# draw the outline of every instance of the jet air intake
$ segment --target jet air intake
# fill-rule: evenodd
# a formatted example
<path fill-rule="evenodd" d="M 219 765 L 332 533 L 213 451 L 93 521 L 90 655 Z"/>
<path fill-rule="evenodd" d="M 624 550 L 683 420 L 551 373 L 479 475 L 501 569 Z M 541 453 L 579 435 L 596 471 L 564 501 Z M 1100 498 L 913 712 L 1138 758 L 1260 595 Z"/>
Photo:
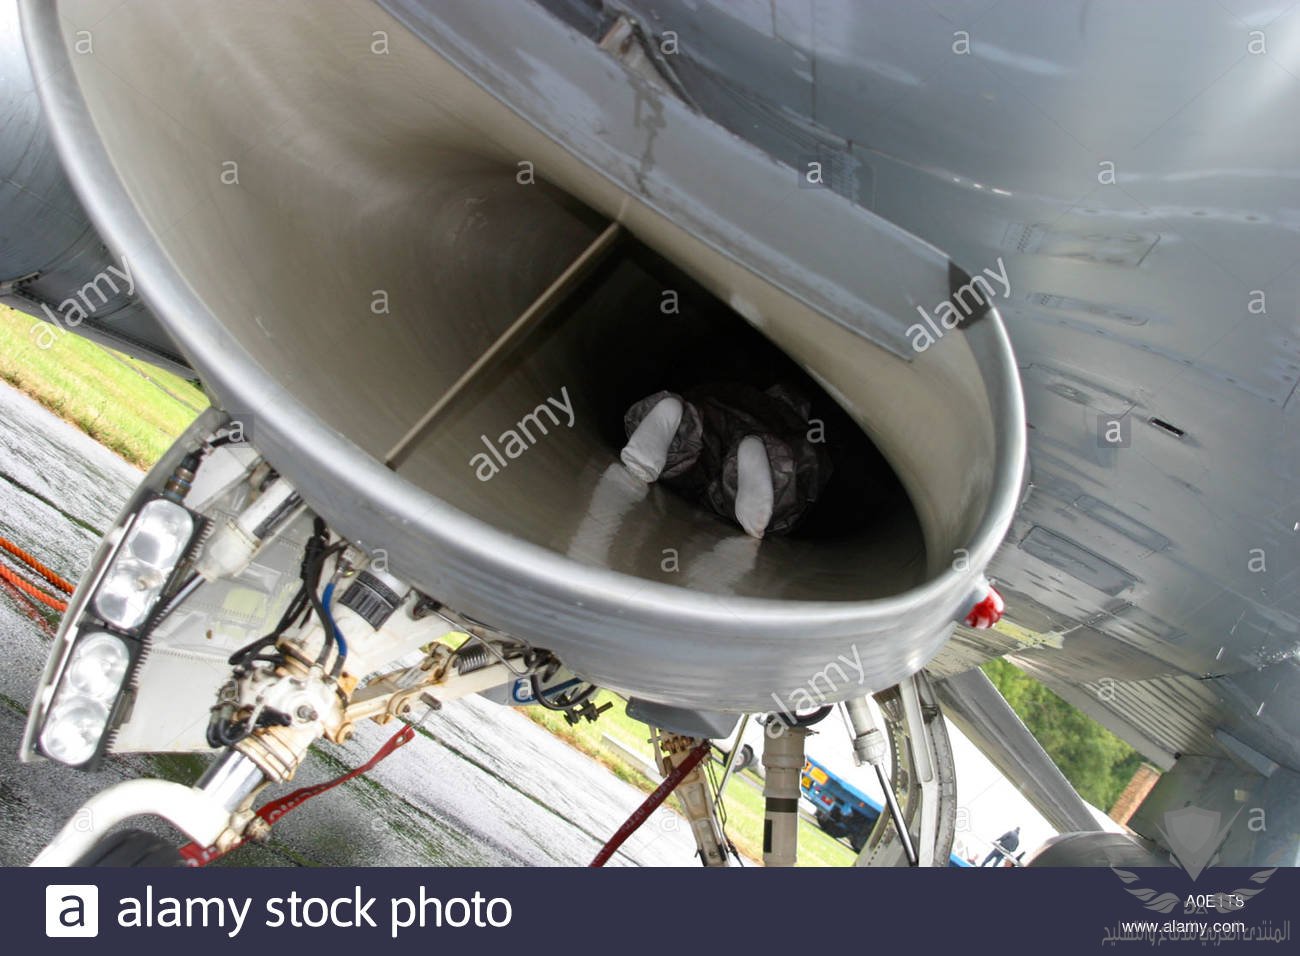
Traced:
<path fill-rule="evenodd" d="M 536 7 L 511 3 L 232 2 L 200 6 L 138 0 L 95 25 L 93 57 L 77 54 L 78 32 L 100 7 L 91 1 L 23 2 L 24 31 L 55 142 L 82 201 L 113 252 L 128 259 L 141 294 L 246 436 L 338 532 L 384 555 L 391 571 L 456 611 L 550 650 L 586 679 L 654 701 L 715 710 L 771 710 L 803 689 L 818 699 L 841 699 L 890 686 L 925 665 L 972 603 L 981 573 L 1009 526 L 1023 480 L 1024 420 L 1015 364 L 997 310 L 979 303 L 919 351 L 908 329 L 970 282 L 938 251 L 767 157 Z M 664 487 L 636 482 L 619 462 L 625 409 L 644 395 L 716 381 L 799 385 L 834 452 L 834 477 L 798 530 L 759 541 Z"/>

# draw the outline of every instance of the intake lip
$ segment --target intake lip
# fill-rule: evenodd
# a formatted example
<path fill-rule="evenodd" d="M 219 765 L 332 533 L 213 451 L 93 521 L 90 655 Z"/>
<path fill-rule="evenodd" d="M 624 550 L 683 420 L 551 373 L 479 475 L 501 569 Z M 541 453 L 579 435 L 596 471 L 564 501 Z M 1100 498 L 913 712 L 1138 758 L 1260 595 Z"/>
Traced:
<path fill-rule="evenodd" d="M 458 97 L 493 136 L 524 147 L 552 172 L 551 180 L 657 249 L 672 247 L 674 261 L 793 354 L 817 344 L 800 340 L 802 316 L 846 327 L 909 375 L 936 363 L 945 345 L 979 374 L 992 437 L 983 462 L 971 464 L 970 500 L 952 499 L 953 514 L 932 517 L 959 538 L 969 557 L 960 570 L 943 559 L 926 582 L 901 594 L 867 601 L 788 601 L 705 593 L 581 564 L 480 521 L 397 475 L 314 413 L 233 335 L 177 265 L 186 235 L 184 220 L 162 227 L 132 194 L 114 157 L 128 136 L 118 117 L 93 114 L 82 87 L 112 50 L 98 42 L 95 57 L 73 57 L 64 39 L 60 14 L 75 14 L 76 3 L 22 0 L 24 34 L 54 139 L 75 188 L 107 243 L 131 261 L 140 293 L 226 407 L 258 410 L 255 444 L 341 534 L 388 550 L 390 566 L 417 586 L 467 614 L 554 650 L 573 670 L 607 687 L 682 706 L 742 711 L 771 710 L 773 693 L 785 697 L 839 658 L 861 662 L 861 681 L 818 693 L 835 700 L 892 685 L 919 669 L 941 646 L 1009 526 L 1018 500 L 1025 461 L 1023 401 L 1009 341 L 995 309 L 921 358 L 898 353 L 911 299 L 929 303 L 949 294 L 949 262 L 938 251 L 835 195 L 811 190 L 788 218 L 757 219 L 728 189 L 788 193 L 791 172 L 670 98 L 657 98 L 607 57 L 538 7 L 489 2 L 452 6 L 388 5 L 429 44 L 402 61 L 440 77 L 440 95 Z M 799 235 L 804 221 L 814 223 L 830 249 L 854 248 L 862 259 L 842 264 L 818 258 Z M 266 32 L 293 25 L 293 4 L 247 8 Z M 555 90 L 601 90 L 608 115 L 585 113 Z M 167 20 L 142 2 L 120 13 L 139 28 Z M 356 12 L 313 0 L 310 13 L 317 24 Z M 635 98 L 656 118 L 649 131 L 621 105 Z M 926 434 L 918 430 L 912 455 L 926 464 Z M 238 23 L 242 13 L 223 4 L 220 22 Z M 215 36 L 194 25 L 188 36 Z M 892 274 L 889 288 L 871 280 Z M 648 136 L 655 159 L 645 162 Z"/>

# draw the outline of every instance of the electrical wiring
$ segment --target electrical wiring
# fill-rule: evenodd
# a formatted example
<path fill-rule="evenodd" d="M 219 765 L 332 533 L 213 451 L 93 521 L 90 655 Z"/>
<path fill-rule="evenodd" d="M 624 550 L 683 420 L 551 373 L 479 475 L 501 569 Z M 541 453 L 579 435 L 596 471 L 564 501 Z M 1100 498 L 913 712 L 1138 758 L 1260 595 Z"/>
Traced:
<path fill-rule="evenodd" d="M 332 632 L 337 649 L 336 659 L 331 672 L 332 676 L 337 677 L 341 672 L 348 653 L 347 644 L 343 634 L 334 619 L 331 612 L 331 605 L 336 583 L 330 582 L 325 588 L 322 599 L 322 604 L 327 626 Z"/>

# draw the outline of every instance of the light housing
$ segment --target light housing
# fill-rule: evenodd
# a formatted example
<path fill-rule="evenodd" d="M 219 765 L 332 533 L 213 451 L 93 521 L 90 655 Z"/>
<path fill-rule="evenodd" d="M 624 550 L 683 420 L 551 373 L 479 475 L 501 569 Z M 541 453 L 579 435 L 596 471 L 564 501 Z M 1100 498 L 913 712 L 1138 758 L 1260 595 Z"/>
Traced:
<path fill-rule="evenodd" d="M 98 755 L 138 648 L 137 642 L 103 631 L 91 631 L 82 635 L 74 644 L 41 730 L 40 741 L 41 750 L 52 759 L 71 765 L 84 765 Z"/>
<path fill-rule="evenodd" d="M 193 539 L 196 523 L 193 514 L 177 503 L 161 498 L 155 498 L 144 505 L 131 523 L 95 591 L 92 602 L 94 610 L 104 622 L 125 632 L 134 632 L 144 625 Z"/>
<path fill-rule="evenodd" d="M 153 614 L 196 538 L 202 520 L 179 503 L 160 496 L 145 501 L 126 524 L 87 600 L 87 612 L 76 621 L 73 640 L 61 668 L 37 737 L 38 748 L 45 756 L 70 766 L 95 767 L 119 718 L 122 701 Z"/>

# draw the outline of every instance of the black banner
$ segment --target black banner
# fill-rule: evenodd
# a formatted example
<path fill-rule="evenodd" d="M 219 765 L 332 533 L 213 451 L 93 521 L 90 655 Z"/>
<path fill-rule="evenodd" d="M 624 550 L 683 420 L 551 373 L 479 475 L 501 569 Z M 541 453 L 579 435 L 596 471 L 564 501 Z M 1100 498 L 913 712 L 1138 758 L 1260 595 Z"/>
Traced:
<path fill-rule="evenodd" d="M 1089 952 L 1138 946 L 1294 947 L 1293 930 L 1300 927 L 1297 870 L 1208 869 L 1194 882 L 1181 870 L 1044 869 L 794 870 L 615 869 L 597 870 L 219 869 L 201 870 L 1 870 L 8 952 L 46 951 L 56 936 L 60 952 L 95 939 L 115 952 L 229 952 L 242 943 L 263 954 L 276 944 L 325 954 L 362 946 L 368 954 L 403 947 L 471 946 L 474 953 L 561 952 L 692 952 L 825 953 L 920 947 L 919 952 Z"/>

